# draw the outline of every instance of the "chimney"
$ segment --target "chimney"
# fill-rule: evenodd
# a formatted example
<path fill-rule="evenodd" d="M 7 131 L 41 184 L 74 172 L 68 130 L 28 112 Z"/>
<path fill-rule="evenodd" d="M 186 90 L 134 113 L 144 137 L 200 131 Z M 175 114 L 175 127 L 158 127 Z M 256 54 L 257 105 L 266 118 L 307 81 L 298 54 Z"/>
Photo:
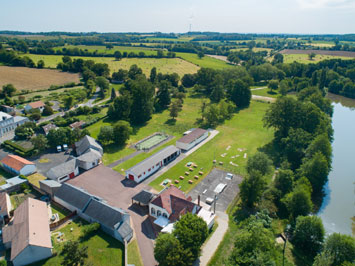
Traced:
<path fill-rule="evenodd" d="M 200 206 L 200 195 L 198 195 L 198 206 Z"/>

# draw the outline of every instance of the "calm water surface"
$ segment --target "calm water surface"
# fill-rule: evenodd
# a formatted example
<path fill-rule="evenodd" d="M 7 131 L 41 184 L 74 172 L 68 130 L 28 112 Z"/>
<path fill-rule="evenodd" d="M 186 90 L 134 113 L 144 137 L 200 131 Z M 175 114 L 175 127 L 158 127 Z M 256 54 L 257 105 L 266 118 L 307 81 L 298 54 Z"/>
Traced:
<path fill-rule="evenodd" d="M 327 233 L 337 232 L 352 235 L 352 227 L 355 228 L 355 222 L 352 220 L 355 216 L 355 101 L 334 95 L 328 97 L 333 101 L 334 111 L 332 122 L 334 131 L 334 140 L 332 144 L 333 150 L 332 170 L 329 175 L 329 180 L 325 187 L 326 195 L 318 214 L 322 219 Z"/>

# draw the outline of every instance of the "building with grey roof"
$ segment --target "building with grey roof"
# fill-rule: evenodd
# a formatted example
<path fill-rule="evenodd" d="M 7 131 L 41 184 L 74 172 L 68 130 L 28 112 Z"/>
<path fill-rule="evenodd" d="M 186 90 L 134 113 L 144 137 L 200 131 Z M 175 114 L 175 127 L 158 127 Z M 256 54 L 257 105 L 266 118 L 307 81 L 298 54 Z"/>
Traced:
<path fill-rule="evenodd" d="M 76 154 L 79 156 L 89 151 L 89 149 L 97 150 L 102 156 L 103 152 L 103 149 L 99 143 L 93 138 L 87 135 L 86 136 L 82 138 L 82 139 L 75 143 Z"/>
<path fill-rule="evenodd" d="M 208 131 L 203 129 L 197 128 L 195 129 L 194 129 L 187 134 L 183 136 L 183 137 L 176 141 L 176 146 L 180 149 L 186 151 L 190 150 L 192 148 L 201 142 L 208 137 Z"/>
<path fill-rule="evenodd" d="M 71 178 L 73 178 L 79 174 L 78 163 L 77 159 L 73 158 L 71 158 L 71 159 L 50 169 L 46 174 L 46 176 L 50 179 L 54 180 L 61 183 Z"/>
<path fill-rule="evenodd" d="M 78 164 L 81 169 L 88 170 L 96 166 L 101 162 L 102 154 L 98 151 L 90 148 L 87 152 L 83 154 L 76 158 L 78 162 Z"/>
<path fill-rule="evenodd" d="M 175 159 L 180 155 L 180 150 L 174 146 L 170 145 L 154 154 L 136 165 L 127 170 L 126 171 L 126 178 L 134 181 L 139 183 L 156 172 L 161 168 L 169 163 Z"/>
<path fill-rule="evenodd" d="M 99 198 L 82 189 L 67 183 L 64 183 L 54 195 L 54 201 L 72 211 L 76 211 L 80 217 L 91 223 L 96 222 L 100 224 L 103 231 L 104 231 L 113 237 L 123 242 L 125 241 L 129 242 L 133 235 L 133 230 L 130 225 L 130 215 L 122 209 L 113 207 L 104 202 Z"/>
<path fill-rule="evenodd" d="M 16 127 L 23 124 L 27 121 L 29 121 L 30 120 L 26 117 L 18 116 L 12 116 L 4 112 L 1 112 L 0 110 L 0 137 L 7 135 L 8 135 L 16 129 Z"/>
<path fill-rule="evenodd" d="M 40 189 L 51 196 L 52 198 L 54 195 L 59 189 L 62 185 L 62 184 L 54 180 L 40 180 L 39 183 Z"/>

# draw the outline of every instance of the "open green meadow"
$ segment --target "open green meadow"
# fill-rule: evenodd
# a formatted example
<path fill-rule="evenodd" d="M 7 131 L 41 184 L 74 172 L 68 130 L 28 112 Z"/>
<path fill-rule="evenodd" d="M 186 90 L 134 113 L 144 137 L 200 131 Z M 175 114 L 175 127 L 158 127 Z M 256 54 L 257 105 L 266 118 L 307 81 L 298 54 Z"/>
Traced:
<path fill-rule="evenodd" d="M 104 63 L 108 64 L 111 71 L 111 73 L 121 68 L 124 69 L 129 69 L 131 65 L 136 64 L 141 68 L 146 75 L 149 75 L 152 68 L 156 67 L 158 72 L 164 73 L 177 73 L 181 77 L 187 73 L 195 73 L 200 68 L 192 63 L 186 61 L 179 58 L 159 58 L 161 59 L 153 58 L 123 58 L 122 60 L 118 61 L 111 57 L 81 57 L 73 56 L 72 59 L 79 58 L 86 60 L 92 60 L 98 63 Z M 56 68 L 57 64 L 62 61 L 63 56 L 53 55 L 45 55 L 25 54 L 37 63 L 40 59 L 45 62 L 45 66 L 51 68 Z"/>
<path fill-rule="evenodd" d="M 291 63 L 295 61 L 301 63 L 307 64 L 312 63 L 316 63 L 323 60 L 332 59 L 337 59 L 348 60 L 352 58 L 348 57 L 335 56 L 327 55 L 317 55 L 311 60 L 310 60 L 308 55 L 306 54 L 283 54 L 284 58 L 284 63 Z"/>
<path fill-rule="evenodd" d="M 181 58 L 196 65 L 200 67 L 218 69 L 231 68 L 235 67 L 234 66 L 223 61 L 218 59 L 212 58 L 208 56 L 205 56 L 200 59 L 197 55 L 198 54 L 186 53 L 182 53 L 178 52 L 177 54 L 176 52 L 176 56 Z"/>
<path fill-rule="evenodd" d="M 69 91 L 75 89 L 83 88 L 83 86 L 75 86 L 77 87 L 63 88 L 55 90 L 36 91 L 31 93 L 26 94 L 22 94 L 23 97 L 25 97 L 25 101 L 28 101 L 32 99 L 37 96 L 40 96 L 42 101 L 53 100 L 58 100 L 58 96 L 67 91 Z M 11 98 L 13 99 L 19 99 L 17 98 L 21 95 L 16 95 Z"/>
<path fill-rule="evenodd" d="M 262 118 L 269 105 L 265 103 L 252 101 L 250 107 L 240 111 L 234 115 L 232 119 L 215 128 L 220 132 L 216 136 L 193 153 L 163 174 L 158 178 L 148 184 L 158 191 L 164 188 L 161 184 L 165 179 L 170 179 L 173 183 L 175 179 L 180 181 L 179 185 L 184 192 L 188 192 L 202 179 L 209 173 L 214 166 L 213 161 L 215 158 L 218 167 L 232 172 L 238 174 L 244 175 L 246 162 L 248 157 L 256 152 L 258 148 L 266 144 L 272 140 L 273 135 L 273 131 L 263 127 Z M 190 172 L 186 166 L 187 162 L 192 162 L 196 164 L 198 170 L 195 170 L 186 177 L 185 172 Z M 179 180 L 179 176 L 184 176 L 185 180 Z M 187 180 L 193 180 L 193 184 L 189 184 Z M 200 171 L 204 172 L 201 176 L 197 173 Z M 199 176 L 198 181 L 194 177 L 195 175 Z"/>
<path fill-rule="evenodd" d="M 258 90 L 253 90 L 251 91 L 253 95 L 263 96 L 268 97 L 276 98 L 280 96 L 279 92 L 277 91 L 272 91 L 272 92 L 268 89 L 270 88 L 265 87 L 265 88 Z"/>
<path fill-rule="evenodd" d="M 115 51 L 120 51 L 121 53 L 126 52 L 128 53 L 133 52 L 137 54 L 140 52 L 144 52 L 147 55 L 156 55 L 157 53 L 155 49 L 143 47 L 122 46 L 114 46 L 114 48 L 108 49 L 104 46 L 99 46 L 79 45 L 65 45 L 67 46 L 55 47 L 54 50 L 58 50 L 64 48 L 76 48 L 84 50 L 91 52 L 97 51 L 98 53 L 107 54 L 114 54 Z"/>

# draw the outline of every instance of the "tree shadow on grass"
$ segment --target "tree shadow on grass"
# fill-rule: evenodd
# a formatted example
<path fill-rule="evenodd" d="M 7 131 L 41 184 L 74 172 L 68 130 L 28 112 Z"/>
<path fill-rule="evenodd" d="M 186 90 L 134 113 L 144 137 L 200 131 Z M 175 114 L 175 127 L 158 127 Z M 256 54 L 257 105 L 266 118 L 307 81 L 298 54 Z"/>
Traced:
<path fill-rule="evenodd" d="M 163 123 L 166 124 L 170 126 L 172 126 L 176 124 L 176 119 L 171 118 L 165 121 L 167 122 Z"/>
<path fill-rule="evenodd" d="M 273 91 L 267 91 L 267 94 L 272 95 L 277 95 L 277 92 Z"/>
<path fill-rule="evenodd" d="M 241 204 L 238 204 L 237 208 L 233 211 L 232 215 L 235 221 L 239 222 L 243 221 L 248 218 L 251 216 L 249 215 L 255 214 L 255 211 L 256 210 L 241 206 Z"/>

